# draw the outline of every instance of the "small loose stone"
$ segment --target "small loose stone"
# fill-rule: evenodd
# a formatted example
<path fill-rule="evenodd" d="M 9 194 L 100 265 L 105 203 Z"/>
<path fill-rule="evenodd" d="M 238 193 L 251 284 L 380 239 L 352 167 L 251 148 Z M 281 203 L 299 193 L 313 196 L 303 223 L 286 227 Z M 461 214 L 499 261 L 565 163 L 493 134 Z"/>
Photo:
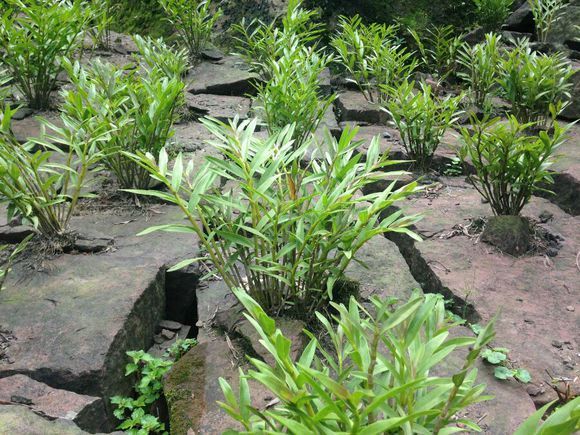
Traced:
<path fill-rule="evenodd" d="M 172 331 L 165 329 L 163 329 L 161 333 L 161 335 L 164 339 L 169 340 L 173 339 L 175 337 L 176 333 Z"/>
<path fill-rule="evenodd" d="M 576 311 L 575 310 L 575 307 L 570 305 L 571 306 L 568 306 L 566 307 L 567 311 L 572 312 Z"/>

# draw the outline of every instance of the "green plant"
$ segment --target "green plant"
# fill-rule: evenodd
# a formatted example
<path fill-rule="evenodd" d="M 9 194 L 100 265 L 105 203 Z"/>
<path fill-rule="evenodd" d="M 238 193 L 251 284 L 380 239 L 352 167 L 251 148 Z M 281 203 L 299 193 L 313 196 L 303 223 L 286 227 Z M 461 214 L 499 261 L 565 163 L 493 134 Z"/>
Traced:
<path fill-rule="evenodd" d="M 151 74 L 159 73 L 163 77 L 180 79 L 187 69 L 188 62 L 186 50 L 174 51 L 165 44 L 162 38 L 156 39 L 149 37 L 144 38 L 139 35 L 134 35 L 133 39 L 138 49 L 138 53 L 134 55 L 135 60 L 140 64 L 141 68 L 146 69 Z"/>
<path fill-rule="evenodd" d="M 197 340 L 193 339 L 177 339 L 166 351 L 164 356 L 171 358 L 175 362 L 179 360 L 184 355 L 193 347 L 197 344 Z"/>
<path fill-rule="evenodd" d="M 296 45 L 289 50 L 279 59 L 270 61 L 271 80 L 258 86 L 258 93 L 255 99 L 259 105 L 269 132 L 274 134 L 290 124 L 294 124 L 294 143 L 297 148 L 316 130 L 324 116 L 331 106 L 336 97 L 335 95 L 324 95 L 320 88 L 320 76 L 323 71 L 332 60 L 331 56 L 319 55 L 314 49 Z"/>
<path fill-rule="evenodd" d="M 34 109 L 45 109 L 49 107 L 51 93 L 55 87 L 58 74 L 62 71 L 62 59 L 74 51 L 90 18 L 89 8 L 84 8 L 81 0 L 68 1 L 54 0 L 39 1 L 35 0 L 3 0 L 7 7 L 0 17 L 0 61 L 8 70 L 17 88 L 26 98 L 30 107 Z"/>
<path fill-rule="evenodd" d="M 222 15 L 221 9 L 212 12 L 212 5 L 210 0 L 201 1 L 199 0 L 159 0 L 160 3 L 177 33 L 181 42 L 188 50 L 190 59 L 193 63 L 197 62 L 201 53 L 210 41 L 213 29 L 217 21 Z"/>
<path fill-rule="evenodd" d="M 553 25 L 562 18 L 565 8 L 569 5 L 563 0 L 527 0 L 531 8 L 536 28 L 537 37 L 540 42 L 546 42 Z"/>
<path fill-rule="evenodd" d="M 26 248 L 29 242 L 33 235 L 29 235 L 23 240 L 15 246 L 7 245 L 0 245 L 0 254 L 7 251 L 7 256 L 0 256 L 0 291 L 2 291 L 3 285 L 7 277 L 11 270 L 13 264 L 16 259 Z"/>
<path fill-rule="evenodd" d="M 465 407 L 489 398 L 483 395 L 485 385 L 475 385 L 477 373 L 473 366 L 480 352 L 493 337 L 493 321 L 489 324 L 479 337 L 448 338 L 453 324 L 447 322 L 442 297 L 438 295 L 415 293 L 407 303 L 393 309 L 396 299 L 380 300 L 374 297 L 369 311 L 352 297 L 348 306 L 332 304 L 337 313 L 331 321 L 317 312 L 317 316 L 332 349 L 322 347 L 313 334 L 307 332 L 310 342 L 296 362 L 290 354 L 291 342 L 253 299 L 243 291 L 236 289 L 235 293 L 247 310 L 246 316 L 261 337 L 260 343 L 275 358 L 274 368 L 257 359 L 249 359 L 254 368 L 246 374 L 240 370 L 240 390 L 237 396 L 224 379 L 219 379 L 226 401 L 219 405 L 244 427 L 244 433 L 280 433 L 288 430 L 293 433 L 318 433 L 322 434 L 345 433 L 375 434 L 384 433 L 452 433 L 460 431 L 459 424 L 475 431 L 480 430 L 474 422 L 455 416 Z M 454 351 L 469 346 L 470 350 L 458 372 L 448 377 L 436 377 L 430 372 Z M 252 408 L 248 379 L 263 385 L 280 401 L 274 407 L 263 411 Z"/>
<path fill-rule="evenodd" d="M 475 169 L 476 174 L 469 174 L 468 178 L 475 188 L 489 203 L 495 215 L 518 215 L 529 200 L 533 192 L 539 189 L 538 184 L 542 182 L 553 183 L 549 169 L 553 162 L 554 154 L 557 149 L 565 140 L 566 128 L 562 128 L 558 123 L 554 123 L 554 131 L 551 136 L 545 131 L 541 131 L 538 136 L 527 134 L 530 124 L 522 124 L 513 116 L 509 116 L 507 124 L 501 123 L 500 118 L 479 120 L 472 118 L 473 132 L 463 127 L 461 132 L 464 143 L 458 156 L 464 161 L 469 160 Z"/>
<path fill-rule="evenodd" d="M 454 157 L 450 162 L 446 164 L 443 174 L 447 176 L 460 176 L 464 173 L 462 161 L 458 157 Z"/>
<path fill-rule="evenodd" d="M 511 51 L 507 52 L 500 62 L 500 76 L 499 81 L 501 96 L 511 103 L 511 110 L 521 123 L 535 122 L 538 129 L 547 128 L 552 117 L 550 111 L 552 105 L 561 110 L 565 101 L 570 99 L 569 91 L 571 87 L 570 78 L 573 73 L 571 66 L 562 53 L 547 55 L 532 51 L 527 40 L 523 40 Z"/>
<path fill-rule="evenodd" d="M 427 72 L 431 74 L 440 81 L 444 81 L 454 73 L 457 67 L 457 60 L 462 43 L 462 35 L 455 35 L 455 28 L 449 24 L 445 26 L 433 26 L 429 28 L 421 35 L 416 31 L 412 29 L 408 29 L 416 45 L 421 63 Z"/>
<path fill-rule="evenodd" d="M 394 203 L 418 190 L 416 182 L 395 190 L 395 180 L 382 192 L 359 195 L 364 187 L 383 179 L 392 179 L 403 172 L 383 172 L 392 163 L 385 154 L 380 153 L 378 137 L 372 140 L 364 164 L 356 150 L 361 143 L 353 140 L 358 129 L 345 129 L 339 141 L 326 132 L 322 149 L 316 149 L 309 163 L 302 165 L 313 146 L 309 140 L 296 148 L 292 139 L 295 135 L 293 126 L 289 126 L 265 139 L 254 136 L 258 120 L 232 121 L 229 126 L 213 120 L 202 120 L 215 139 L 209 142 L 225 159 L 208 157 L 206 165 L 196 170 L 192 160 L 185 168 L 179 155 L 172 171 L 168 169 L 167 154 L 162 151 L 157 162 L 152 155 L 130 155 L 133 159 L 149 171 L 156 180 L 167 186 L 169 192 L 131 190 L 135 193 L 155 196 L 178 205 L 188 218 L 188 224 L 156 226 L 147 230 L 183 231 L 196 234 L 211 263 L 229 288 L 242 288 L 273 314 L 292 308 L 297 315 L 307 317 L 333 297 L 337 282 L 359 249 L 375 235 L 391 231 L 405 233 L 417 238 L 407 227 L 418 220 L 417 216 L 403 216 L 399 210 L 379 220 L 381 213 Z M 216 185 L 218 177 L 229 182 L 230 188 L 221 192 Z M 177 266 L 181 267 L 194 261 L 190 260 Z"/>
<path fill-rule="evenodd" d="M 161 396 L 163 389 L 162 381 L 164 376 L 175 362 L 154 357 L 143 351 L 131 351 L 126 354 L 131 358 L 131 362 L 126 365 L 125 376 L 136 376 L 136 382 L 134 387 L 137 398 L 118 396 L 111 397 L 111 403 L 116 406 L 114 413 L 115 417 L 123 422 L 117 427 L 131 435 L 145 435 L 151 433 L 160 433 L 167 434 L 164 424 L 160 422 L 158 417 L 148 413 Z"/>
<path fill-rule="evenodd" d="M 418 64 L 413 58 L 412 54 L 403 47 L 400 40 L 396 38 L 397 26 L 389 26 L 375 23 L 368 25 L 363 24 L 359 15 L 351 18 L 341 17 L 339 22 L 337 34 L 333 37 L 331 44 L 335 51 L 340 65 L 345 69 L 349 76 L 348 80 L 356 84 L 368 101 L 380 103 L 385 101 L 387 97 L 381 85 L 394 87 L 411 77 Z"/>
<path fill-rule="evenodd" d="M 496 347 L 489 347 L 481 352 L 481 357 L 482 359 L 495 366 L 494 375 L 497 379 L 504 380 L 514 377 L 519 381 L 523 383 L 529 383 L 531 380 L 530 374 L 527 370 L 520 368 L 514 368 L 508 357 L 509 349 Z"/>
<path fill-rule="evenodd" d="M 95 129 L 102 125 L 114 130 L 107 141 L 100 141 L 99 148 L 103 154 L 103 161 L 108 169 L 112 171 L 123 188 L 148 188 L 151 182 L 148 172 L 123 155 L 121 151 L 135 152 L 140 151 L 158 153 L 173 133 L 173 124 L 177 116 L 176 112 L 183 99 L 184 85 L 180 78 L 173 76 L 167 77 L 160 68 L 144 69 L 144 68 L 128 71 L 96 59 L 87 67 L 81 67 L 78 63 L 66 65 L 73 87 L 63 92 L 63 112 L 81 124 L 93 119 Z M 158 59 L 152 59 L 149 65 L 156 63 Z"/>
<path fill-rule="evenodd" d="M 0 69 L 0 110 L 3 111 L 6 101 L 5 101 L 8 97 L 10 93 L 10 89 L 8 85 L 11 81 L 10 77 L 5 70 Z"/>
<path fill-rule="evenodd" d="M 549 410 L 555 406 L 557 402 L 552 402 L 545 405 L 529 417 L 516 431 L 513 435 L 572 435 L 576 433 L 580 430 L 580 396 L 563 405 L 558 407 L 542 422 L 541 421 Z"/>
<path fill-rule="evenodd" d="M 477 22 L 486 32 L 497 31 L 501 29 L 501 27 L 508 17 L 510 13 L 513 2 L 513 0 L 473 0 L 476 7 Z"/>
<path fill-rule="evenodd" d="M 321 26 L 315 22 L 316 12 L 302 7 L 302 0 L 289 0 L 287 12 L 281 19 L 277 19 L 268 24 L 258 20 L 253 20 L 248 24 L 243 19 L 241 23 L 233 25 L 234 37 L 238 53 L 258 76 L 265 82 L 269 81 L 272 77 L 272 64 L 292 50 L 298 47 L 311 46 L 313 51 L 316 47 L 316 41 L 322 31 Z"/>
<path fill-rule="evenodd" d="M 485 37 L 485 42 L 471 46 L 465 43 L 459 54 L 458 62 L 463 69 L 457 75 L 467 83 L 469 88 L 468 93 L 473 104 L 486 112 L 491 111 L 491 96 L 497 81 L 499 72 L 499 64 L 501 56 L 499 45 L 501 40 L 501 36 L 489 32 Z"/>
<path fill-rule="evenodd" d="M 114 2 L 114 0 L 104 0 L 90 3 L 92 15 L 91 23 L 92 25 L 89 30 L 89 34 L 92 40 L 94 47 L 107 50 L 111 49 L 111 35 L 112 27 L 115 17 L 116 12 L 119 8 L 120 4 Z"/>
<path fill-rule="evenodd" d="M 64 127 L 58 127 L 44 120 L 41 123 L 55 133 L 32 139 L 24 145 L 19 144 L 10 129 L 11 120 L 16 110 L 6 107 L 2 116 L 0 128 L 0 200 L 8 203 L 8 218 L 10 219 L 17 214 L 34 225 L 43 235 L 50 239 L 60 238 L 66 232 L 69 221 L 80 198 L 86 196 L 87 177 L 101 158 L 99 151 L 99 144 L 108 140 L 111 130 L 109 126 L 90 127 L 95 118 L 88 118 L 81 122 L 65 115 L 61 117 Z M 56 155 L 60 155 L 64 164 L 53 160 Z"/>
<path fill-rule="evenodd" d="M 430 86 L 422 82 L 420 92 L 414 89 L 415 83 L 405 81 L 398 87 L 387 91 L 393 96 L 386 104 L 384 110 L 390 114 L 401 135 L 402 144 L 409 158 L 415 161 L 417 167 L 422 171 L 428 170 L 435 152 L 446 130 L 457 121 L 459 105 L 463 96 L 440 98 L 432 95 L 432 90 Z"/>

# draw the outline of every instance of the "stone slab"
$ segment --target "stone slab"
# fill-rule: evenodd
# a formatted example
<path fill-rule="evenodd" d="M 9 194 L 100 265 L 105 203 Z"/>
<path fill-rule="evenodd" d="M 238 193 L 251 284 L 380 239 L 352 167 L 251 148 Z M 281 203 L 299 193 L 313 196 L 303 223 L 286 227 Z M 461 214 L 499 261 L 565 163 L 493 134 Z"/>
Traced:
<path fill-rule="evenodd" d="M 223 122 L 225 122 L 238 116 L 241 120 L 248 119 L 251 105 L 251 100 L 243 97 L 206 94 L 196 94 L 186 93 L 186 104 L 189 110 L 200 116 L 207 116 L 215 118 Z"/>
<path fill-rule="evenodd" d="M 185 79 L 187 86 L 187 90 L 193 94 L 209 94 L 239 96 L 245 96 L 248 94 L 254 95 L 256 90 L 253 84 L 257 79 L 256 75 L 248 71 L 246 66 L 242 60 L 234 56 L 229 56 L 218 62 L 203 62 L 190 72 Z"/>

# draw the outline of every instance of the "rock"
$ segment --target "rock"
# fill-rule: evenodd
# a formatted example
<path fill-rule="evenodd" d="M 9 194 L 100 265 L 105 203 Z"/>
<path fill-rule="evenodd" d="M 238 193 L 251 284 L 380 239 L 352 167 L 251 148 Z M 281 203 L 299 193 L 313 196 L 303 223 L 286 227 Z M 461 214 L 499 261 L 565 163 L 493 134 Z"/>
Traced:
<path fill-rule="evenodd" d="M 566 310 L 570 312 L 574 312 L 575 311 L 575 307 L 571 305 L 570 305 L 566 307 Z"/>
<path fill-rule="evenodd" d="M 169 409 L 171 433 L 175 435 L 185 435 L 192 431 L 196 433 L 211 434 L 224 433 L 226 429 L 233 428 L 239 429 L 239 425 L 218 407 L 216 401 L 224 401 L 218 379 L 222 377 L 231 385 L 234 392 L 238 392 L 238 363 L 225 339 L 217 336 L 213 339 L 204 333 L 198 345 L 194 347 L 177 362 L 167 374 L 164 380 L 164 393 L 167 400 Z M 263 410 L 268 395 L 263 389 L 252 383 L 251 388 L 253 406 Z"/>
<path fill-rule="evenodd" d="M 161 332 L 161 337 L 166 340 L 171 340 L 175 337 L 176 333 L 173 331 L 171 331 L 164 329 Z"/>
<path fill-rule="evenodd" d="M 74 249 L 82 253 L 96 253 L 104 251 L 111 247 L 114 243 L 114 240 L 112 238 L 104 237 L 93 237 L 81 234 L 75 240 L 74 245 Z"/>
<path fill-rule="evenodd" d="M 339 95 L 335 103 L 340 121 L 348 121 L 361 122 L 371 124 L 385 124 L 389 119 L 389 115 L 377 105 L 367 101 L 361 92 L 351 91 L 346 91 Z"/>
<path fill-rule="evenodd" d="M 20 107 L 17 111 L 12 117 L 13 120 L 21 120 L 33 114 L 34 112 L 33 110 L 27 107 Z"/>
<path fill-rule="evenodd" d="M 57 419 L 68 420 L 73 422 L 82 429 L 91 432 L 105 431 L 109 428 L 106 424 L 106 415 L 104 401 L 100 398 L 76 394 L 72 392 L 53 388 L 45 384 L 35 381 L 24 375 L 15 375 L 0 379 L 0 402 L 16 402 L 15 398 L 19 398 L 17 403 L 29 405 L 31 410 L 52 420 Z"/>
<path fill-rule="evenodd" d="M 8 225 L 2 225 L 0 228 L 0 243 L 16 244 L 21 242 L 27 237 L 35 233 L 34 229 L 32 227 L 21 225 L 14 226 Z"/>
<path fill-rule="evenodd" d="M 232 96 L 204 94 L 194 94 L 186 93 L 186 104 L 188 109 L 199 116 L 207 116 L 212 117 L 224 122 L 237 116 L 242 120 L 249 118 L 251 102 L 248 98 Z"/>
<path fill-rule="evenodd" d="M 183 325 L 180 323 L 175 321 L 167 320 L 162 320 L 159 324 L 159 328 L 175 332 L 181 330 L 181 329 Z"/>
<path fill-rule="evenodd" d="M 206 155 L 212 153 L 213 147 L 207 145 L 207 141 L 213 139 L 214 137 L 206 128 L 204 125 L 198 122 L 188 122 L 190 123 L 179 124 L 175 126 L 175 133 L 173 137 L 173 141 L 172 148 L 176 149 L 176 151 L 189 152 L 187 153 L 195 152 L 200 154 L 200 162 L 201 160 L 201 155 Z"/>
<path fill-rule="evenodd" d="M 570 80 L 572 84 L 572 88 L 570 90 L 571 97 L 569 103 L 560 115 L 562 118 L 573 121 L 580 119 L 580 62 L 572 62 L 572 67 L 574 72 Z"/>
<path fill-rule="evenodd" d="M 197 299 L 196 290 L 199 284 L 199 279 L 202 274 L 197 264 L 193 264 L 181 269 L 166 273 L 166 302 L 167 300 L 166 313 L 167 317 L 175 321 L 173 322 L 165 321 L 160 324 L 163 328 L 177 331 L 184 325 L 194 326 L 198 320 Z M 166 324 L 171 323 L 173 327 L 162 326 Z M 178 325 L 179 329 L 174 329 Z"/>
<path fill-rule="evenodd" d="M 533 33 L 535 32 L 535 26 L 532 12 L 529 3 L 526 1 L 515 11 L 509 16 L 504 27 L 506 29 L 511 31 Z"/>
<path fill-rule="evenodd" d="M 329 95 L 332 93 L 331 76 L 331 72 L 329 68 L 325 68 L 322 72 L 319 77 L 319 85 L 323 94 L 325 95 Z"/>
<path fill-rule="evenodd" d="M 544 210 L 540 213 L 539 218 L 540 222 L 542 223 L 546 223 L 553 219 L 553 214 L 546 210 Z"/>
<path fill-rule="evenodd" d="M 495 216 L 488 219 L 481 237 L 481 240 L 490 244 L 496 247 L 502 252 L 516 256 L 525 254 L 529 250 L 530 244 L 530 229 L 528 220 L 520 216 Z"/>
<path fill-rule="evenodd" d="M 223 59 L 225 57 L 223 53 L 218 49 L 214 47 L 212 48 L 208 48 L 204 49 L 201 53 L 202 58 L 212 61 L 219 61 Z"/>
<path fill-rule="evenodd" d="M 506 30 L 501 31 L 502 40 L 505 44 L 509 46 L 513 46 L 520 40 L 525 38 L 529 40 L 533 38 L 533 33 L 525 33 Z"/>
<path fill-rule="evenodd" d="M 13 434 L 32 435 L 84 435 L 90 433 L 84 431 L 79 428 L 70 420 L 57 419 L 52 421 L 43 418 L 25 406 L 0 405 L 0 434 L 4 434 L 9 435 Z"/>
<path fill-rule="evenodd" d="M 132 388 L 132 380 L 124 376 L 124 368 L 128 361 L 126 351 L 146 349 L 152 344 L 155 328 L 165 316 L 165 269 L 184 259 L 198 256 L 197 239 L 191 235 L 175 235 L 156 233 L 140 237 L 135 235 L 149 226 L 182 221 L 182 212 L 173 206 L 156 205 L 148 216 L 137 215 L 131 210 L 120 213 L 94 213 L 72 217 L 71 230 L 81 231 L 88 228 L 114 238 L 116 249 L 101 255 L 78 255 L 66 254 L 42 261 L 43 272 L 35 272 L 19 264 L 15 265 L 0 295 L 0 317 L 3 325 L 9 325 L 14 337 L 4 351 L 7 359 L 0 360 L 0 378 L 21 373 L 55 388 L 70 390 L 75 393 L 108 398 L 117 394 L 128 394 Z"/>
<path fill-rule="evenodd" d="M 477 44 L 481 42 L 485 39 L 485 34 L 486 34 L 485 30 L 481 27 L 476 27 L 476 28 L 472 30 L 463 36 L 463 40 L 467 43 L 471 45 L 473 45 Z"/>
<path fill-rule="evenodd" d="M 553 340 L 552 342 L 552 346 L 556 348 L 561 349 L 563 347 L 563 343 L 557 340 Z"/>
<path fill-rule="evenodd" d="M 554 22 L 547 36 L 547 41 L 562 45 L 569 41 L 577 41 L 580 37 L 580 31 L 577 27 L 580 22 L 580 5 L 576 5 L 568 4 L 561 15 L 559 19 Z"/>
<path fill-rule="evenodd" d="M 25 143 L 30 138 L 38 138 L 41 134 L 41 125 L 39 118 L 41 117 L 56 125 L 58 127 L 62 127 L 63 125 L 58 112 L 48 111 L 46 112 L 42 112 L 35 114 L 38 116 L 29 116 L 19 120 L 13 120 L 11 124 L 11 128 L 17 140 L 21 143 Z M 47 129 L 47 133 L 53 133 L 51 130 Z"/>
<path fill-rule="evenodd" d="M 193 94 L 212 94 L 228 96 L 245 96 L 248 94 L 255 94 L 256 90 L 254 84 L 258 80 L 256 75 L 244 69 L 243 61 L 236 57 L 228 57 L 217 63 L 203 62 L 190 72 L 186 78 L 186 82 L 192 82 L 186 89 Z"/>

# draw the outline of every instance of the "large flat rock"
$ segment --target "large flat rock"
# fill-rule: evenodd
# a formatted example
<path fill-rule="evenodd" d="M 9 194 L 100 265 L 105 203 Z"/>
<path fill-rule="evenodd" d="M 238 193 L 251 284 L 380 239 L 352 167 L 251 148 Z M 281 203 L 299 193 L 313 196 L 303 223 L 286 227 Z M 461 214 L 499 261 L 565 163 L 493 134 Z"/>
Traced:
<path fill-rule="evenodd" d="M 186 78 L 187 90 L 194 94 L 214 94 L 219 95 L 242 96 L 249 94 L 255 94 L 256 89 L 253 84 L 257 79 L 256 75 L 248 71 L 246 66 L 240 58 L 232 56 L 216 62 L 203 62 L 190 72 Z"/>
<path fill-rule="evenodd" d="M 518 366 L 529 370 L 534 384 L 538 387 L 534 399 L 538 404 L 554 398 L 554 392 L 544 383 L 547 379 L 546 370 L 553 376 L 573 379 L 580 374 L 580 341 L 577 332 L 580 327 L 577 255 L 580 242 L 580 220 L 565 213 L 557 206 L 542 198 L 535 198 L 523 209 L 523 215 L 537 219 L 541 214 L 554 216 L 543 226 L 564 239 L 557 256 L 551 258 L 545 255 L 529 255 L 517 258 L 502 254 L 493 247 L 462 235 L 448 236 L 455 226 L 469 224 L 468 219 L 492 215 L 489 205 L 483 204 L 479 195 L 471 186 L 459 179 L 442 178 L 438 190 L 426 195 L 419 195 L 400 204 L 406 213 L 424 212 L 425 218 L 417 224 L 417 231 L 425 238 L 422 243 L 398 241 L 415 277 L 425 288 L 440 292 L 473 305 L 476 317 L 485 323 L 498 313 L 496 346 L 510 348 L 510 357 Z"/>
<path fill-rule="evenodd" d="M 53 421 L 45 419 L 38 415 L 28 408 L 23 406 L 4 405 L 0 407 L 0 434 L 5 435 L 84 435 L 89 433 L 78 428 L 74 423 L 69 420 L 58 419 Z"/>
<path fill-rule="evenodd" d="M 124 377 L 124 366 L 127 362 L 126 351 L 148 348 L 151 344 L 156 325 L 165 315 L 165 268 L 183 259 L 197 255 L 197 241 L 192 235 L 160 233 L 137 237 L 137 233 L 151 225 L 182 221 L 182 214 L 176 207 L 157 205 L 149 208 L 146 213 L 130 213 L 123 209 L 117 213 L 96 212 L 75 218 L 71 227 L 85 233 L 102 234 L 114 238 L 115 243 L 108 251 L 97 255 L 79 255 L 65 254 L 36 265 L 42 272 L 17 264 L 0 296 L 0 316 L 2 328 L 10 331 L 11 340 L 0 363 L 0 378 L 16 374 L 23 374 L 53 387 L 105 398 L 130 391 L 130 380 Z"/>
<path fill-rule="evenodd" d="M 362 93 L 357 91 L 345 91 L 340 94 L 335 102 L 336 109 L 340 116 L 339 117 L 340 121 L 351 121 L 369 124 L 385 124 L 389 119 L 389 115 L 376 104 L 367 101 Z"/>
<path fill-rule="evenodd" d="M 59 419 L 71 421 L 84 430 L 95 432 L 107 429 L 105 408 L 103 399 L 79 394 L 68 391 L 51 388 L 45 384 L 35 381 L 23 375 L 15 375 L 0 379 L 0 402 L 26 404 L 36 413 L 43 415 L 52 420 Z"/>
<path fill-rule="evenodd" d="M 251 100 L 247 98 L 234 96 L 207 94 L 196 94 L 186 93 L 186 104 L 189 110 L 201 116 L 208 116 L 219 120 L 225 122 L 238 116 L 241 120 L 248 119 L 251 105 Z"/>

